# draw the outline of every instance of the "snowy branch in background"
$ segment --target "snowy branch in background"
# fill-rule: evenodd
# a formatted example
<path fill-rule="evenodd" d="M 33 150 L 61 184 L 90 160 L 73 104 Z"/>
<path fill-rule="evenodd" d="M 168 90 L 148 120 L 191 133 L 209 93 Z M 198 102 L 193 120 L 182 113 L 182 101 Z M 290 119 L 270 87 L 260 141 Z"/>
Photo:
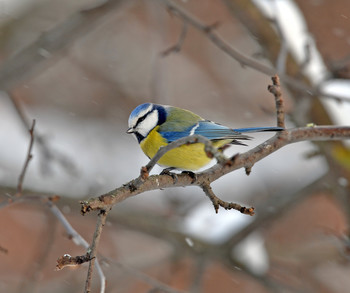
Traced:
<path fill-rule="evenodd" d="M 339 95 L 335 94 L 324 93 L 317 87 L 311 87 L 303 82 L 275 69 L 246 56 L 234 48 L 223 39 L 215 30 L 216 25 L 213 26 L 205 24 L 170 0 L 162 0 L 161 2 L 176 16 L 189 25 L 190 25 L 201 32 L 216 46 L 225 53 L 229 55 L 243 66 L 249 67 L 267 75 L 271 76 L 277 73 L 280 77 L 281 81 L 296 89 L 305 93 L 307 97 L 318 96 L 324 96 L 326 97 L 344 101 L 349 101 L 349 99 Z M 225 2 L 231 2 L 235 0 L 226 0 Z"/>
<path fill-rule="evenodd" d="M 350 101 L 350 81 L 347 79 L 331 79 L 332 73 L 327 69 L 326 65 L 308 28 L 303 14 L 294 1 L 290 0 L 279 1 L 261 0 L 253 0 L 256 6 L 264 13 L 266 17 L 274 19 L 274 23 L 278 28 L 286 42 L 289 50 L 297 61 L 304 73 L 311 82 L 314 88 L 318 88 L 320 92 L 324 96 L 333 96 L 336 100 L 322 99 L 325 108 L 335 125 L 350 125 L 350 103 L 344 103 L 340 104 L 339 101 Z"/>

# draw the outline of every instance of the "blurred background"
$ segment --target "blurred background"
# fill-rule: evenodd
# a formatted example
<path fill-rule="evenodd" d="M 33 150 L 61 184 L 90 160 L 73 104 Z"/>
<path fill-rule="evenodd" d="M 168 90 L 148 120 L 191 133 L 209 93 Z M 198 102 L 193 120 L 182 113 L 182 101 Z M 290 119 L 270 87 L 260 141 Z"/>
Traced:
<path fill-rule="evenodd" d="M 345 99 L 350 98 L 349 68 L 350 60 L 350 2 L 346 0 L 290 0 L 160 1 L 112 0 L 106 1 L 0 0 L 0 197 L 0 292 L 82 292 L 88 265 L 55 271 L 56 259 L 64 254 L 82 255 L 86 250 L 74 244 L 63 227 L 39 197 L 59 195 L 58 207 L 78 233 L 90 243 L 95 227 L 96 213 L 81 217 L 79 200 L 101 195 L 137 177 L 141 166 L 148 162 L 134 138 L 126 134 L 128 116 L 137 105 L 146 102 L 174 105 L 193 111 L 203 117 L 234 128 L 276 125 L 274 98 L 266 89 L 272 78 L 235 60 L 209 39 L 208 34 L 185 23 L 168 4 L 172 3 L 206 26 L 214 25 L 214 31 L 230 46 L 250 58 L 307 85 L 308 89 L 283 83 L 288 128 L 304 126 L 308 123 L 350 125 L 350 105 Z M 256 164 L 248 177 L 243 169 L 224 176 L 212 184 L 213 190 L 221 199 L 256 207 L 256 215 L 252 217 L 221 209 L 216 215 L 212 205 L 199 188 L 191 187 L 162 190 L 141 194 L 115 206 L 108 218 L 99 249 L 101 265 L 107 279 L 107 292 L 345 292 L 350 285 L 349 244 L 348 233 L 350 214 L 349 204 L 350 152 L 347 142 L 300 143 L 287 146 Z M 30 142 L 29 127 L 36 120 L 33 156 L 26 173 L 22 199 L 9 204 L 9 197 L 14 195 Z M 248 147 L 235 146 L 227 150 L 227 155 L 243 152 L 269 138 L 272 134 L 256 134 Z M 93 280 L 93 292 L 100 292 L 100 283 L 96 273 Z M 317 96 L 319 89 L 333 97 Z M 167 49 L 179 44 L 178 53 Z M 158 173 L 162 170 L 158 167 L 151 172 Z"/>

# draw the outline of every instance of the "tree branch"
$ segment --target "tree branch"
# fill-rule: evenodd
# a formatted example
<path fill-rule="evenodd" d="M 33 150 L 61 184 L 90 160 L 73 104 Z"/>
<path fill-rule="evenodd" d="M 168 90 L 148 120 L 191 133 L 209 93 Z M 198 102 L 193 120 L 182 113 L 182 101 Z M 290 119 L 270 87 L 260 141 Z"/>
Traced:
<path fill-rule="evenodd" d="M 276 68 L 272 68 L 254 60 L 241 53 L 228 44 L 219 34 L 215 32 L 214 27 L 205 24 L 175 4 L 170 0 L 161 0 L 160 2 L 167 6 L 168 9 L 173 12 L 175 16 L 176 16 L 202 33 L 218 48 L 241 64 L 243 66 L 247 66 L 267 75 L 271 76 L 277 73 L 282 81 L 300 91 L 308 93 L 306 96 L 310 97 L 315 96 L 321 96 L 335 99 L 341 101 L 345 101 L 349 102 L 349 98 L 333 94 L 332 95 L 324 93 L 318 88 L 311 87 L 305 83 L 289 76 L 283 72 L 279 72 Z"/>
<path fill-rule="evenodd" d="M 19 177 L 17 188 L 16 196 L 21 196 L 22 194 L 22 187 L 26 171 L 29 164 L 29 161 L 33 158 L 32 153 L 31 153 L 34 141 L 34 135 L 35 119 L 33 119 L 32 125 L 30 129 L 29 128 L 30 138 L 30 142 L 26 158 L 22 171 Z"/>
<path fill-rule="evenodd" d="M 89 257 L 89 267 L 86 280 L 84 293 L 90 293 L 91 291 L 91 284 L 93 271 L 96 257 L 97 253 L 97 248 L 99 244 L 100 239 L 103 227 L 105 224 L 107 216 L 111 208 L 107 208 L 109 209 L 101 210 L 98 216 L 98 219 L 95 230 L 92 243 L 87 253 Z"/>
<path fill-rule="evenodd" d="M 166 175 L 154 175 L 144 178 L 139 177 L 120 187 L 96 198 L 92 198 L 81 202 L 81 209 L 82 215 L 93 210 L 98 210 L 107 208 L 128 198 L 147 191 L 182 186 L 191 186 L 195 185 L 200 186 L 210 183 L 227 174 L 235 170 L 248 166 L 252 166 L 257 162 L 287 145 L 293 143 L 312 140 L 317 141 L 350 139 L 350 127 L 344 126 L 340 127 L 334 126 L 316 126 L 314 127 L 305 127 L 285 130 L 252 149 L 242 154 L 239 154 L 225 160 L 225 165 L 217 164 L 209 169 L 197 174 L 195 181 L 189 174 L 178 174 L 178 180 L 175 182 Z M 184 145 L 187 141 L 183 137 L 182 141 Z M 191 141 L 192 137 L 187 138 Z"/>
<path fill-rule="evenodd" d="M 268 85 L 268 89 L 275 97 L 276 110 L 277 122 L 277 126 L 280 127 L 285 128 L 285 124 L 284 105 L 284 101 L 282 97 L 282 93 L 280 85 L 280 81 L 278 75 L 274 75 L 276 76 L 272 77 L 273 85 Z"/>
<path fill-rule="evenodd" d="M 64 154 L 53 148 L 49 146 L 47 140 L 44 135 L 36 130 L 36 134 L 35 137 L 37 146 L 41 149 L 40 155 L 42 155 L 41 164 L 42 172 L 46 174 L 50 172 L 48 161 L 55 161 L 72 176 L 77 176 L 78 172 L 77 168 L 70 158 Z M 16 98 L 13 94 L 7 93 L 7 97 L 11 102 L 21 122 L 25 129 L 28 129 L 30 126 L 29 119 L 23 110 L 20 104 Z"/>
<path fill-rule="evenodd" d="M 216 213 L 218 213 L 218 210 L 220 206 L 227 210 L 232 209 L 239 211 L 244 214 L 245 214 L 253 216 L 254 214 L 254 209 L 252 206 L 251 208 L 247 208 L 236 203 L 229 203 L 222 200 L 217 197 L 214 193 L 212 189 L 209 184 L 203 184 L 201 187 L 204 192 L 209 198 L 212 202 L 214 206 Z"/>
<path fill-rule="evenodd" d="M 338 140 L 350 138 L 350 127 L 340 127 L 324 126 L 322 127 L 309 127 L 284 130 L 268 140 L 247 152 L 242 154 L 237 154 L 227 159 L 221 151 L 213 147 L 211 141 L 201 136 L 191 136 L 179 139 L 160 149 L 147 165 L 141 168 L 140 176 L 126 184 L 104 195 L 81 202 L 81 212 L 84 214 L 92 210 L 101 210 L 99 216 L 91 249 L 87 253 L 83 261 L 90 261 L 90 265 L 86 282 L 85 292 L 90 292 L 91 282 L 95 256 L 101 233 L 107 214 L 113 205 L 124 200 L 129 197 L 147 191 L 171 187 L 196 185 L 200 187 L 213 203 L 216 213 L 220 206 L 226 209 L 234 209 L 248 215 L 254 215 L 254 207 L 247 208 L 235 203 L 231 203 L 223 201 L 216 196 L 211 188 L 210 184 L 214 181 L 226 174 L 240 168 L 245 168 L 248 176 L 252 167 L 255 163 L 286 145 L 296 142 L 306 140 Z M 194 177 L 187 173 L 177 174 L 177 180 L 170 179 L 168 175 L 157 175 L 149 176 L 149 173 L 161 157 L 170 150 L 186 144 L 192 143 L 200 143 L 204 144 L 204 150 L 210 158 L 216 157 L 218 163 L 209 169 L 199 173 Z M 277 120 L 277 124 L 281 127 L 284 127 L 284 111 L 283 98 L 280 86 L 279 78 L 277 75 L 272 78 L 273 84 L 268 87 L 269 91 L 275 96 Z M 73 259 L 74 263 L 79 263 L 83 260 L 81 256 L 72 258 L 68 255 L 68 263 Z"/>
<path fill-rule="evenodd" d="M 175 45 L 172 46 L 162 52 L 160 56 L 165 57 L 171 54 L 172 53 L 176 53 L 180 52 L 181 49 L 187 34 L 188 26 L 186 22 L 183 22 L 183 25 L 181 33 L 178 40 Z"/>
<path fill-rule="evenodd" d="M 51 200 L 46 203 L 50 210 L 56 217 L 63 226 L 67 233 L 70 239 L 77 245 L 79 245 L 87 249 L 90 247 L 87 241 L 74 229 L 66 218 L 62 213 L 58 207 Z M 66 254 L 57 260 L 56 270 L 62 269 L 66 266 L 73 265 L 77 265 L 91 260 L 91 254 L 85 254 L 84 256 L 80 257 L 73 258 L 67 254 Z M 103 272 L 99 262 L 95 256 L 95 264 L 100 280 L 101 284 L 100 293 L 104 293 L 106 285 L 106 278 Z"/>

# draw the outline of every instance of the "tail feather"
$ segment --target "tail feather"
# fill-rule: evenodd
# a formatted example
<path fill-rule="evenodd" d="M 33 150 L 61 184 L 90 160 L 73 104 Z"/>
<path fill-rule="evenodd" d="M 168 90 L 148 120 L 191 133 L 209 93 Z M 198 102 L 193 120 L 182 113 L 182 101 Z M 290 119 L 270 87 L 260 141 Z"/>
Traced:
<path fill-rule="evenodd" d="M 255 132 L 272 131 L 280 131 L 284 130 L 284 128 L 278 127 L 253 127 L 249 128 L 243 128 L 233 129 L 233 130 L 241 133 L 246 132 Z"/>

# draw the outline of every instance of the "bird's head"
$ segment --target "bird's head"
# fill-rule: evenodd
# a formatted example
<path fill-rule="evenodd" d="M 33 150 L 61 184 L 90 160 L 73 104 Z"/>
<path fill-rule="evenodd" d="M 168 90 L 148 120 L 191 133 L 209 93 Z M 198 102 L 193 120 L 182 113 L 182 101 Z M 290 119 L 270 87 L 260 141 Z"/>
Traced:
<path fill-rule="evenodd" d="M 166 118 L 166 112 L 165 108 L 161 105 L 154 104 L 150 103 L 145 103 L 136 107 L 132 112 L 129 117 L 128 123 L 129 129 L 128 127 L 127 133 L 134 134 L 139 143 L 146 137 L 152 129 L 161 124 L 165 122 Z"/>

